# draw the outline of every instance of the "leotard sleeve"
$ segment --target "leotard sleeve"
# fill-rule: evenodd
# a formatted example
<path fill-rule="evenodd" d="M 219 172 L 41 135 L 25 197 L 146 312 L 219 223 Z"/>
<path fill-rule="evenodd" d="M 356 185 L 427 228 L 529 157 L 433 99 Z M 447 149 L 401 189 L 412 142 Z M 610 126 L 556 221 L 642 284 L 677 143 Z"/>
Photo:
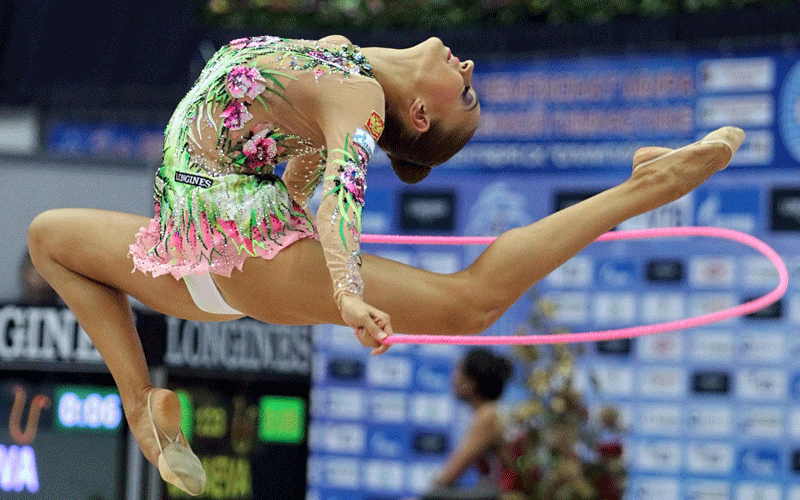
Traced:
<path fill-rule="evenodd" d="M 364 285 L 361 274 L 361 255 L 360 251 L 361 217 L 366 186 L 366 168 L 383 128 L 384 100 L 382 89 L 373 79 L 349 79 L 335 95 L 329 95 L 321 105 L 321 124 L 326 143 L 327 153 L 324 172 L 322 176 L 322 198 L 317 214 L 317 228 L 333 284 L 333 296 L 338 307 L 343 293 L 362 297 Z"/>

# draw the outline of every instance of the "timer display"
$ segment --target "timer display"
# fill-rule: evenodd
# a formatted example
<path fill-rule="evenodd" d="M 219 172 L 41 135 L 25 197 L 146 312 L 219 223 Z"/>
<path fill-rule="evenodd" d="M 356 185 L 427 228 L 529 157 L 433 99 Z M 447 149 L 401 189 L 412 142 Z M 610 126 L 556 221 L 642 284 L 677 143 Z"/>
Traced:
<path fill-rule="evenodd" d="M 55 403 L 54 422 L 57 429 L 68 431 L 106 432 L 119 430 L 123 415 L 120 397 L 116 392 L 104 388 L 80 386 L 61 386 L 54 389 Z"/>

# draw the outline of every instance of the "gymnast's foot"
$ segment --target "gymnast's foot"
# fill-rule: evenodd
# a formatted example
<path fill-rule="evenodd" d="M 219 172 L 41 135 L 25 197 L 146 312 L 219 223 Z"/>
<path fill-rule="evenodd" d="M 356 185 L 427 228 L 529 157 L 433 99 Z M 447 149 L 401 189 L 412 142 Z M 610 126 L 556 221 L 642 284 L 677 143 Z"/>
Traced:
<path fill-rule="evenodd" d="M 191 495 L 198 495 L 204 491 L 206 475 L 201 463 L 189 446 L 180 428 L 181 408 L 179 399 L 173 391 L 157 388 L 149 388 L 144 392 L 143 396 L 132 411 L 126 413 L 129 426 L 145 456 L 150 462 L 157 466 L 163 479 Z"/>
<path fill-rule="evenodd" d="M 654 200 L 662 204 L 683 196 L 698 186 L 716 172 L 725 168 L 744 140 L 745 134 L 741 129 L 734 127 L 723 127 L 712 132 L 697 142 L 675 150 L 661 147 L 647 147 L 637 150 L 633 158 L 633 177 L 646 178 L 665 187 L 665 196 L 672 199 Z"/>

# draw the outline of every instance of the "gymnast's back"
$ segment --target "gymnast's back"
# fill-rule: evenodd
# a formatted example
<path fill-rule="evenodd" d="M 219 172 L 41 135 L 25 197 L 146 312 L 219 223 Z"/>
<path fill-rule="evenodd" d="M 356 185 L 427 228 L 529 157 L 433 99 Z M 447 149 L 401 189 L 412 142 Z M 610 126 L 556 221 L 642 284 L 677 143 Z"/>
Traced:
<path fill-rule="evenodd" d="M 358 243 L 367 164 L 383 128 L 384 95 L 364 54 L 344 38 L 336 36 L 314 41 L 261 36 L 234 40 L 217 51 L 176 109 L 165 131 L 164 161 L 155 178 L 156 215 L 148 228 L 142 228 L 130 250 L 137 268 L 155 275 L 170 273 L 176 277 L 213 272 L 229 276 L 234 266 L 240 269 L 246 256 L 270 258 L 282 248 L 305 236 L 321 239 L 337 292 L 344 291 L 361 295 L 361 285 L 353 264 L 360 260 Z M 323 181 L 323 198 L 318 213 L 326 228 L 317 228 L 306 204 L 319 183 Z M 282 180 L 274 175 L 275 166 L 289 159 Z"/>

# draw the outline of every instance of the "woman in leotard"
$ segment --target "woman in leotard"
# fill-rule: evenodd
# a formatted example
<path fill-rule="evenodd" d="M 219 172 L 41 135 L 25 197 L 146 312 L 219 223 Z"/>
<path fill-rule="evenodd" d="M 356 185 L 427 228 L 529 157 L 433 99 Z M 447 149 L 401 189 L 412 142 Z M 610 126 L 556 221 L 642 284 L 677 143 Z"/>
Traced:
<path fill-rule="evenodd" d="M 479 474 L 479 483 L 476 488 L 497 494 L 503 484 L 503 473 L 507 473 L 503 464 L 506 443 L 504 433 L 504 427 L 498 404 L 513 368 L 509 360 L 485 348 L 471 348 L 452 372 L 453 389 L 456 397 L 470 407 L 472 417 L 468 427 L 457 445 L 449 455 L 435 479 L 433 486 L 442 491 L 442 496 L 456 498 L 462 493 L 467 493 L 453 488 L 470 467 L 475 466 Z M 444 495 L 449 490 L 450 495 Z"/>
<path fill-rule="evenodd" d="M 339 35 L 313 42 L 261 37 L 233 40 L 216 54 L 176 110 L 165 132 L 164 162 L 155 179 L 156 216 L 151 220 L 136 215 L 85 209 L 52 210 L 39 215 L 29 226 L 29 248 L 36 267 L 72 310 L 102 356 L 117 384 L 129 426 L 149 461 L 157 464 L 163 478 L 194 495 L 204 488 L 205 473 L 180 432 L 180 403 L 172 391 L 152 387 L 127 295 L 164 314 L 196 321 L 224 321 L 246 316 L 278 324 L 336 324 L 352 326 L 360 342 L 378 354 L 389 348 L 380 342 L 393 333 L 461 334 L 482 332 L 535 283 L 609 229 L 627 219 L 679 198 L 726 165 L 743 139 L 743 131 L 728 127 L 715 131 L 704 140 L 681 149 L 643 148 L 635 153 L 633 175 L 624 183 L 531 225 L 506 232 L 464 271 L 444 276 L 359 252 L 360 226 L 367 164 L 377 144 L 387 153 L 399 178 L 416 183 L 460 149 L 476 129 L 481 106 L 471 83 L 473 62 L 460 60 L 436 37 L 408 49 L 358 48 Z M 322 184 L 322 201 L 315 215 L 309 212 L 307 200 L 318 184 Z M 287 159 L 281 180 L 272 169 Z"/>

